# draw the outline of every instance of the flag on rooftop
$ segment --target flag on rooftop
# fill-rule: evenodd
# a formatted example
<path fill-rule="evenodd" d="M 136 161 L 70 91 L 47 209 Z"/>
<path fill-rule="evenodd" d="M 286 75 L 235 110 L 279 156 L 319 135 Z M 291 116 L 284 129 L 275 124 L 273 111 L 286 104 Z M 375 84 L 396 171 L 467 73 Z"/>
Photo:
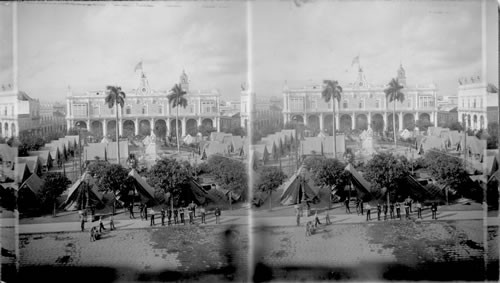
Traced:
<path fill-rule="evenodd" d="M 355 65 L 353 64 L 359 64 L 359 55 L 355 57 L 354 57 L 352 61 L 351 67 Z"/>
<path fill-rule="evenodd" d="M 135 67 L 134 72 L 137 72 L 137 70 L 143 70 L 142 61 L 138 63 Z"/>

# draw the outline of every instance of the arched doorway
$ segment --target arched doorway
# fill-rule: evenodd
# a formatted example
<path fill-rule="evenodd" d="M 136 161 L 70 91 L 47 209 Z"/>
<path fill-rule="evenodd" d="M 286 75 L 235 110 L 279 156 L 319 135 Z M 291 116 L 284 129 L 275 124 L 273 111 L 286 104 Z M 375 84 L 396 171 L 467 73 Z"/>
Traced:
<path fill-rule="evenodd" d="M 480 128 L 483 129 L 485 128 L 484 116 L 481 115 L 480 118 Z"/>
<path fill-rule="evenodd" d="M 420 113 L 419 120 L 421 121 L 425 121 L 430 122 L 430 115 L 427 113 L 422 113 L 421 115 Z"/>
<path fill-rule="evenodd" d="M 135 125 L 134 121 L 130 120 L 125 120 L 123 123 L 123 133 L 120 133 L 121 136 L 130 137 L 134 137 L 135 135 Z"/>
<path fill-rule="evenodd" d="M 366 130 L 368 129 L 368 125 L 367 116 L 364 114 L 358 114 L 356 117 L 356 129 L 359 130 Z"/>
<path fill-rule="evenodd" d="M 333 116 L 332 114 L 328 114 L 323 117 L 324 123 L 324 130 L 329 134 L 327 135 L 332 135 L 333 131 Z M 339 130 L 338 128 L 337 130 Z"/>
<path fill-rule="evenodd" d="M 318 131 L 319 129 L 319 117 L 316 115 L 310 115 L 308 118 L 308 127 L 314 131 Z"/>
<path fill-rule="evenodd" d="M 471 115 L 469 115 L 471 114 L 467 115 L 468 127 L 469 128 L 471 128 Z"/>
<path fill-rule="evenodd" d="M 384 127 L 384 122 L 383 117 L 382 115 L 377 113 L 378 114 L 373 114 L 371 120 L 371 128 L 374 132 L 378 132 L 380 133 L 383 131 Z"/>
<path fill-rule="evenodd" d="M 406 113 L 403 117 L 403 128 L 408 130 L 413 131 L 415 127 L 415 119 L 413 114 L 411 113 Z"/>
<path fill-rule="evenodd" d="M 339 130 L 344 133 L 349 131 L 352 130 L 352 119 L 350 115 L 349 115 L 343 114 L 345 115 L 341 115 L 339 121 Z"/>
<path fill-rule="evenodd" d="M 304 123 L 304 119 L 302 115 L 295 115 L 293 116 L 292 117 L 292 122 L 296 122 L 297 123 L 302 124 Z"/>
<path fill-rule="evenodd" d="M 5 137 L 10 137 L 9 128 L 9 126 L 7 122 L 5 122 L 4 127 Z"/>
<path fill-rule="evenodd" d="M 173 138 L 174 137 L 177 135 L 176 129 L 179 128 L 179 136 L 181 136 L 182 135 L 181 130 L 181 120 L 172 119 L 170 122 L 170 134 Z M 177 124 L 176 122 L 177 120 Z"/>
<path fill-rule="evenodd" d="M 213 120 L 209 118 L 206 118 L 202 120 L 202 125 L 207 128 L 213 128 Z"/>
<path fill-rule="evenodd" d="M 94 136 L 99 137 L 103 135 L 103 130 L 102 123 L 99 121 L 92 121 L 91 124 L 91 132 Z"/>
<path fill-rule="evenodd" d="M 75 128 L 81 130 L 86 130 L 87 128 L 87 123 L 83 121 L 76 121 L 75 124 Z"/>
<path fill-rule="evenodd" d="M 393 123 L 393 115 L 391 112 L 388 116 L 388 120 L 387 122 L 388 126 L 387 130 L 392 132 L 394 130 Z M 399 115 L 397 114 L 394 116 L 395 118 L 396 131 L 399 131 L 400 128 L 399 123 Z"/>
<path fill-rule="evenodd" d="M 167 132 L 167 128 L 165 120 L 157 120 L 155 121 L 154 134 L 157 136 L 155 137 L 159 137 L 164 138 L 165 137 Z"/>
<path fill-rule="evenodd" d="M 139 123 L 139 134 L 142 136 L 149 136 L 151 133 L 151 125 L 149 120 L 141 120 Z"/>
<path fill-rule="evenodd" d="M 197 122 L 195 119 L 188 119 L 186 122 L 186 129 L 187 133 L 191 135 L 191 136 L 195 136 L 196 135 L 198 131 Z"/>
<path fill-rule="evenodd" d="M 15 136 L 17 135 L 16 130 L 16 126 L 13 122 L 11 125 L 11 136 Z"/>
<path fill-rule="evenodd" d="M 112 139 L 116 140 L 116 121 L 114 120 L 112 120 L 107 122 L 107 137 L 111 138 Z M 119 133 L 122 135 L 123 135 L 123 133 Z"/>
<path fill-rule="evenodd" d="M 477 115 L 473 115 L 473 127 L 474 129 L 478 129 L 478 120 Z"/>

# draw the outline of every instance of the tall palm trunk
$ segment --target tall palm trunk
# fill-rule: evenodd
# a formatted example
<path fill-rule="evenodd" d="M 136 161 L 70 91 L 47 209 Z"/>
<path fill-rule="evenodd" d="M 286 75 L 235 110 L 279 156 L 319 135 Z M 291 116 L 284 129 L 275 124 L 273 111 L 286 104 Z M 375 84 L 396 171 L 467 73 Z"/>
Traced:
<path fill-rule="evenodd" d="M 396 100 L 393 100 L 394 105 L 393 106 L 393 126 L 394 136 L 394 140 L 395 148 L 397 148 L 396 131 L 396 121 L 395 116 L 396 104 Z"/>
<path fill-rule="evenodd" d="M 120 143 L 119 136 L 119 118 L 118 113 L 119 107 L 118 109 L 118 104 L 116 104 L 116 122 L 115 127 L 116 135 L 117 153 L 117 164 L 121 164 L 120 156 L 120 152 L 119 141 Z"/>
<path fill-rule="evenodd" d="M 176 132 L 177 148 L 178 153 L 180 153 L 180 148 L 179 133 L 178 124 L 179 118 L 178 120 L 179 112 L 178 114 L 179 110 L 179 105 L 177 105 L 176 108 L 177 108 L 176 111 L 176 124 L 175 122 Z"/>
<path fill-rule="evenodd" d="M 333 158 L 334 158 L 338 157 L 336 155 L 336 120 L 335 113 L 336 115 L 335 108 L 335 99 L 333 96 L 332 103 L 333 121 Z"/>

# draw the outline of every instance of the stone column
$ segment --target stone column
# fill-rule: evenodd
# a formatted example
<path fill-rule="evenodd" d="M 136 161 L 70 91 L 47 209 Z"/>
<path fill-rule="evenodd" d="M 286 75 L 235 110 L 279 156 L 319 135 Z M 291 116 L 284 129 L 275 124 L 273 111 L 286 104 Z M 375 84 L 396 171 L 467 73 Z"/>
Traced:
<path fill-rule="evenodd" d="M 388 121 L 388 116 L 387 112 L 384 112 L 383 117 L 383 130 L 384 132 L 387 131 Z"/>
<path fill-rule="evenodd" d="M 399 114 L 398 121 L 399 119 L 399 126 L 398 130 L 401 131 L 403 128 L 403 113 L 401 112 L 397 114 Z"/>
<path fill-rule="evenodd" d="M 150 136 L 153 132 L 154 134 L 155 126 L 155 119 L 153 118 L 151 118 L 150 123 L 151 131 Z"/>
<path fill-rule="evenodd" d="M 220 117 L 216 117 L 216 122 L 217 132 L 220 132 Z"/>
<path fill-rule="evenodd" d="M 186 135 L 186 119 L 185 117 L 181 119 L 181 131 L 180 135 L 182 136 Z"/>
<path fill-rule="evenodd" d="M 103 136 L 106 137 L 107 135 L 107 121 L 105 118 L 102 123 L 103 123 Z"/>
<path fill-rule="evenodd" d="M 435 112 L 437 111 L 433 112 L 434 120 L 434 127 L 437 127 L 437 112 Z"/>
<path fill-rule="evenodd" d="M 303 118 L 304 122 L 304 125 L 307 126 L 308 122 L 307 124 L 308 120 L 307 122 L 308 118 L 307 120 L 307 115 L 308 114 L 304 113 L 303 114 L 304 120 Z"/>
<path fill-rule="evenodd" d="M 367 128 L 370 129 L 371 129 L 371 112 L 369 112 L 368 115 L 367 119 L 368 123 L 368 124 Z"/>
<path fill-rule="evenodd" d="M 67 122 L 67 129 L 69 130 L 72 126 L 73 125 L 71 120 L 68 119 L 66 122 Z M 3 127 L 2 130 L 4 130 Z"/>
<path fill-rule="evenodd" d="M 171 124 L 171 119 L 169 118 L 167 118 L 165 119 L 166 123 L 166 135 L 169 136 L 170 136 L 170 134 L 171 128 L 170 130 Z"/>
<path fill-rule="evenodd" d="M 323 113 L 320 113 L 319 120 L 320 131 L 323 132 L 324 130 L 324 120 Z"/>
<path fill-rule="evenodd" d="M 351 114 L 351 116 L 352 130 L 356 129 L 356 116 L 354 112 Z"/>
<path fill-rule="evenodd" d="M 198 124 L 197 122 L 198 127 L 202 125 L 202 118 L 200 117 L 198 117 Z"/>
<path fill-rule="evenodd" d="M 91 132 L 90 131 L 90 120 L 87 120 L 87 131 Z"/>
<path fill-rule="evenodd" d="M 135 136 L 139 135 L 139 121 L 137 117 L 135 120 L 135 124 L 134 131 L 135 129 L 134 135 L 137 135 Z"/>

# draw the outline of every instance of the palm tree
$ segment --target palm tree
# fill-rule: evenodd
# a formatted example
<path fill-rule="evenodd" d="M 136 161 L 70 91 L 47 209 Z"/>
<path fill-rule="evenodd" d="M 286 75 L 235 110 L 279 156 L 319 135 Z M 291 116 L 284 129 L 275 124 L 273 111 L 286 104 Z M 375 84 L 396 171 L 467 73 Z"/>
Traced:
<path fill-rule="evenodd" d="M 399 84 L 399 83 L 398 79 L 392 78 L 388 86 L 384 91 L 389 102 L 394 102 L 393 109 L 393 123 L 394 139 L 395 147 L 397 147 L 396 128 L 395 116 L 396 106 L 396 102 L 398 101 L 403 102 L 405 98 L 403 92 L 401 92 L 401 89 L 403 89 L 403 86 Z M 401 124 L 400 127 L 402 126 Z"/>
<path fill-rule="evenodd" d="M 123 110 L 123 108 L 125 101 L 126 95 L 119 86 L 107 86 L 106 89 L 107 97 L 106 95 L 105 102 L 109 108 L 114 108 L 112 107 L 116 106 L 116 122 L 115 126 L 116 130 L 117 154 L 117 163 L 120 164 L 121 159 L 120 161 L 119 130 L 119 122 L 118 113 L 119 111 L 118 106 L 120 106 Z"/>
<path fill-rule="evenodd" d="M 178 126 L 179 106 L 180 106 L 184 108 L 187 106 L 187 101 L 185 97 L 184 96 L 187 92 L 183 90 L 180 84 L 175 84 L 173 88 L 170 90 L 170 94 L 167 96 L 170 104 L 171 104 L 171 106 L 176 108 L 176 132 L 177 146 L 178 154 L 180 151 L 180 146 L 179 133 Z"/>
<path fill-rule="evenodd" d="M 333 122 L 333 150 L 334 156 L 332 157 L 336 158 L 336 139 L 335 106 L 335 99 L 336 99 L 340 102 L 341 98 L 342 88 L 338 83 L 338 81 L 332 80 L 325 80 L 323 81 L 324 87 L 322 93 L 322 97 L 327 103 L 331 100 L 332 100 Z"/>

